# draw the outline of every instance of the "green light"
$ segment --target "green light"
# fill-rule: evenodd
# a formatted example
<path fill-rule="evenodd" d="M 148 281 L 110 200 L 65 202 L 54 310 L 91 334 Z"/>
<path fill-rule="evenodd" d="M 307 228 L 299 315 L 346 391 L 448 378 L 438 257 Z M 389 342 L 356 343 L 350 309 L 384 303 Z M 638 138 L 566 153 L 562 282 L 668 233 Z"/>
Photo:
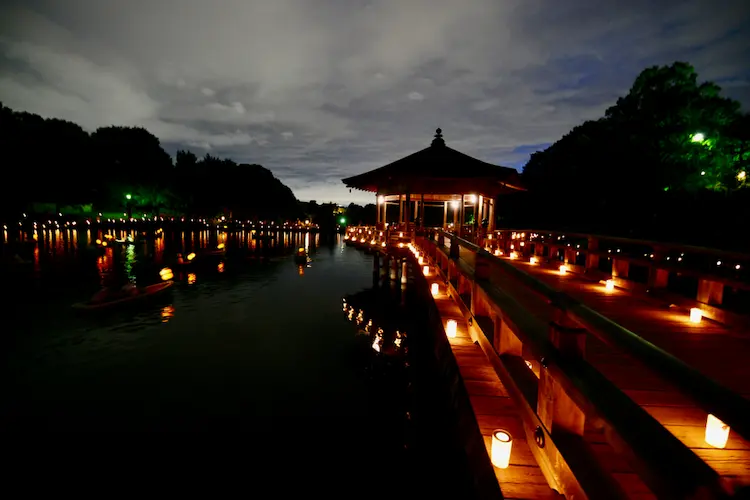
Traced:
<path fill-rule="evenodd" d="M 705 139 L 705 137 L 703 133 L 696 133 L 691 137 L 692 142 L 703 142 Z"/>
<path fill-rule="evenodd" d="M 132 196 L 131 194 L 126 194 L 125 197 L 127 200 L 131 200 Z"/>
<path fill-rule="evenodd" d="M 340 224 L 344 224 L 346 223 L 346 219 L 345 217 L 341 217 L 340 220 Z"/>

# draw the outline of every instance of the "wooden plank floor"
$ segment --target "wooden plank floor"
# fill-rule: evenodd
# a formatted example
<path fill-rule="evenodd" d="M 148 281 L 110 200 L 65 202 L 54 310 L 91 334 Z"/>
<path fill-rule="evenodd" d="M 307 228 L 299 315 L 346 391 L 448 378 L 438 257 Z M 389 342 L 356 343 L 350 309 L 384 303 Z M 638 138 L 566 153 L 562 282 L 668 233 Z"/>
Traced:
<path fill-rule="evenodd" d="M 553 268 L 507 260 L 514 265 L 553 287 L 566 293 L 666 351 L 681 359 L 714 380 L 746 397 L 750 395 L 750 338 L 714 322 L 705 319 L 699 324 L 689 323 L 687 312 L 669 308 L 660 301 L 619 289 L 607 293 L 602 284 L 593 283 L 571 273 L 562 276 Z M 643 365 L 608 346 L 590 335 L 587 339 L 587 358 L 597 369 L 646 410 L 720 474 L 733 484 L 750 484 L 750 444 L 732 432 L 725 449 L 716 449 L 705 443 L 704 437 L 707 414 L 684 397 L 671 385 Z M 518 293 L 515 298 L 526 305 L 537 303 L 534 307 L 534 314 L 550 314 L 549 307 L 539 305 L 530 294 Z M 492 280 L 513 287 L 509 279 L 495 269 Z"/>
<path fill-rule="evenodd" d="M 455 319 L 458 324 L 457 337 L 449 340 L 472 405 L 489 457 L 491 441 L 491 433 L 494 429 L 501 428 L 508 430 L 513 437 L 510 466 L 506 469 L 494 468 L 504 499 L 556 499 L 562 497 L 550 488 L 533 456 L 526 440 L 520 413 L 480 347 L 472 342 L 468 334 L 467 325 L 456 303 L 444 293 L 435 300 L 444 325 L 451 319 Z"/>

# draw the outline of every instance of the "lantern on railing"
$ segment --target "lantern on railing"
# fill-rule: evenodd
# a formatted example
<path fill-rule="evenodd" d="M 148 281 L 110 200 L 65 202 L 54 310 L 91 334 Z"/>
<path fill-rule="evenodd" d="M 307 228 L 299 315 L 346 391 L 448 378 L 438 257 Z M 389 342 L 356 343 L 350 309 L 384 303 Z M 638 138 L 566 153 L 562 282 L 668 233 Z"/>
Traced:
<path fill-rule="evenodd" d="M 429 274 L 429 270 L 430 270 L 429 266 L 425 265 L 423 268 L 423 272 L 424 276 L 428 276 Z"/>
<path fill-rule="evenodd" d="M 611 279 L 609 279 L 605 281 L 605 290 L 608 292 L 614 291 L 615 287 L 614 285 L 614 281 Z"/>
<path fill-rule="evenodd" d="M 730 427 L 710 413 L 708 414 L 705 435 L 705 439 L 706 443 L 717 448 L 725 448 L 729 437 Z"/>
<path fill-rule="evenodd" d="M 533 256 L 531 258 L 530 256 L 529 263 L 533 265 L 534 265 L 538 263 L 538 261 L 537 257 Z"/>
<path fill-rule="evenodd" d="M 561 275 L 565 275 L 568 271 L 568 266 L 564 264 L 559 266 L 559 274 Z"/>
<path fill-rule="evenodd" d="M 431 294 L 434 298 L 435 297 L 439 294 L 439 284 L 437 283 L 432 283 L 431 286 Z"/>
<path fill-rule="evenodd" d="M 702 318 L 702 312 L 700 308 L 691 308 L 690 311 L 690 322 L 695 323 L 700 323 Z"/>
<path fill-rule="evenodd" d="M 509 432 L 501 429 L 499 429 L 492 432 L 491 457 L 491 461 L 494 466 L 501 469 L 506 469 L 509 465 L 512 446 L 512 438 Z"/>
<path fill-rule="evenodd" d="M 457 334 L 457 322 L 454 320 L 448 320 L 446 326 L 446 334 L 448 338 L 455 338 Z"/>

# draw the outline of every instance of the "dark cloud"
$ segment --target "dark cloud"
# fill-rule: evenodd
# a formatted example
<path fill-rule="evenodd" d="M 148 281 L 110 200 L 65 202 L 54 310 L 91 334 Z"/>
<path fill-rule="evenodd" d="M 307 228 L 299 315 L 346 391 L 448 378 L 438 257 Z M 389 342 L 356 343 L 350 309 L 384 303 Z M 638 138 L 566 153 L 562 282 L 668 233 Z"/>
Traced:
<path fill-rule="evenodd" d="M 701 76 L 722 83 L 727 94 L 750 105 L 750 4 L 745 0 L 661 0 L 601 1 L 503 0 L 229 0 L 131 0 L 127 2 L 104 2 L 97 0 L 7 0 L 0 10 L 0 99 L 11 107 L 74 120 L 89 129 L 114 123 L 145 126 L 160 137 L 170 152 L 185 147 L 269 167 L 303 199 L 372 202 L 367 194 L 346 192 L 339 179 L 389 162 L 429 145 L 435 128 L 442 127 L 448 144 L 485 160 L 520 167 L 535 149 L 551 143 L 581 121 L 600 116 L 629 86 L 643 67 L 683 60 L 693 63 Z"/>

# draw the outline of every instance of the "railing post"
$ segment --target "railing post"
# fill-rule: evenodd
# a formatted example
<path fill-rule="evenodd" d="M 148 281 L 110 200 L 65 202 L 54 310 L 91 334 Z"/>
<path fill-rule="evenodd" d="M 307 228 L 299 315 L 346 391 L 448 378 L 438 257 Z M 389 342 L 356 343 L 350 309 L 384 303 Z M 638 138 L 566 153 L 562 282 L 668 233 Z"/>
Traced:
<path fill-rule="evenodd" d="M 459 244 L 456 237 L 451 237 L 451 245 L 449 250 L 449 254 L 452 259 L 458 259 L 460 254 L 460 251 Z"/>
<path fill-rule="evenodd" d="M 586 272 L 598 269 L 599 263 L 599 257 L 598 253 L 599 243 L 598 239 L 593 237 L 589 237 L 588 241 L 586 259 Z"/>
<path fill-rule="evenodd" d="M 579 435 L 584 434 L 585 415 L 557 382 L 551 376 L 542 363 L 540 378 L 538 398 L 538 416 L 553 437 L 556 430 Z M 556 307 L 550 327 L 550 339 L 563 356 L 581 358 L 585 357 L 585 341 L 586 331 L 569 319 L 563 310 Z"/>
<path fill-rule="evenodd" d="M 700 302 L 711 305 L 721 305 L 723 300 L 723 290 L 724 286 L 723 283 L 705 279 L 701 279 L 698 284 L 697 299 Z"/>
<path fill-rule="evenodd" d="M 653 264 L 649 267 L 648 287 L 649 289 L 662 288 L 666 288 L 668 284 L 669 271 L 665 269 L 661 269 L 658 267 L 659 263 L 663 261 L 666 252 L 660 247 L 655 247 L 653 250 Z"/>
<path fill-rule="evenodd" d="M 475 271 L 474 276 L 475 280 L 489 280 L 490 276 L 490 254 L 484 249 L 480 248 L 476 253 L 475 258 Z"/>
<path fill-rule="evenodd" d="M 612 278 L 627 279 L 628 275 L 629 266 L 629 262 L 626 260 L 612 256 Z"/>

